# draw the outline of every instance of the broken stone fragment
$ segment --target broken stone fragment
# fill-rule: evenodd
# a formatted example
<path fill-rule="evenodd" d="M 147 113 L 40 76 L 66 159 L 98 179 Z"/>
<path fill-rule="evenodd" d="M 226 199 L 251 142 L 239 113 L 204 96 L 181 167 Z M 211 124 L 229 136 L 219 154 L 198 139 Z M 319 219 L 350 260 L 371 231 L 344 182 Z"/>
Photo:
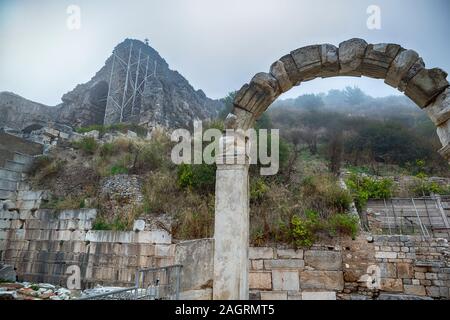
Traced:
<path fill-rule="evenodd" d="M 297 49 L 291 52 L 291 56 L 292 56 L 299 72 L 301 80 L 304 81 L 310 80 L 316 78 L 321 70 L 321 60 L 320 45 L 311 45 L 313 46 L 308 46 Z"/>
<path fill-rule="evenodd" d="M 288 76 L 293 86 L 299 85 L 301 81 L 301 77 L 299 71 L 291 54 L 288 54 L 278 59 L 282 62 Z"/>
<path fill-rule="evenodd" d="M 429 106 L 424 109 L 430 118 L 437 127 L 450 119 L 450 87 L 448 87 L 437 97 L 435 101 L 430 104 Z"/>
<path fill-rule="evenodd" d="M 418 53 L 412 50 L 402 50 L 393 61 L 390 67 L 386 76 L 385 83 L 395 88 L 399 86 L 401 79 L 407 74 L 409 70 L 419 58 Z"/>
<path fill-rule="evenodd" d="M 292 88 L 294 84 L 291 81 L 287 73 L 283 63 L 279 60 L 278 60 L 272 64 L 270 68 L 270 72 L 274 78 L 278 81 L 278 84 L 282 92 L 285 92 Z"/>
<path fill-rule="evenodd" d="M 447 73 L 441 69 L 437 68 L 432 69 L 423 69 L 418 72 L 409 82 L 406 88 L 405 93 L 408 97 L 412 99 L 416 104 L 422 108 L 426 107 L 429 103 L 447 87 L 450 85 L 446 79 Z"/>
<path fill-rule="evenodd" d="M 338 48 L 333 45 L 329 44 L 324 44 L 320 46 L 321 62 L 322 68 L 321 66 L 322 71 L 320 72 L 320 76 L 324 78 L 327 77 L 331 77 L 339 75 L 339 65 L 338 52 Z"/>
<path fill-rule="evenodd" d="M 340 74 L 348 76 L 361 76 L 361 72 L 360 69 L 367 45 L 368 45 L 366 41 L 362 39 L 354 38 L 343 42 L 339 44 L 339 54 Z"/>
<path fill-rule="evenodd" d="M 401 48 L 398 44 L 387 44 L 383 43 L 381 44 L 371 44 L 367 46 L 364 58 L 362 62 L 361 69 L 363 75 L 373 78 L 384 79 L 392 62 L 395 58 Z"/>

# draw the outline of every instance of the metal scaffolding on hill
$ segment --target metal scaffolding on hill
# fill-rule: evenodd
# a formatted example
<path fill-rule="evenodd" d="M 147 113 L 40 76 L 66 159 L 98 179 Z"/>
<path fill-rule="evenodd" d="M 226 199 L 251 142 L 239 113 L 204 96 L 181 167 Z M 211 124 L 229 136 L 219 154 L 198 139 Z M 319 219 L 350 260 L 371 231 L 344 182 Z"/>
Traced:
<path fill-rule="evenodd" d="M 153 71 L 149 70 L 151 64 L 150 57 L 142 52 L 142 48 L 137 49 L 133 47 L 133 42 L 131 41 L 128 50 L 123 50 L 119 52 L 115 49 L 112 56 L 112 62 L 108 87 L 108 94 L 106 100 L 106 107 L 104 121 L 104 125 L 128 121 L 132 121 L 139 115 L 142 101 L 143 94 L 148 78 L 152 77 L 156 77 L 157 61 L 153 60 Z"/>

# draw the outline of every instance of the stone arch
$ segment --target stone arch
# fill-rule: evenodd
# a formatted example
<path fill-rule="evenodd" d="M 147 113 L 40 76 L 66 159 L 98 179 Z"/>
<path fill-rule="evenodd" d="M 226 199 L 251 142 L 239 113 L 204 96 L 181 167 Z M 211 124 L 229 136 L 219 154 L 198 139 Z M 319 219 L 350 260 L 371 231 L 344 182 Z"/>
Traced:
<path fill-rule="evenodd" d="M 317 78 L 324 78 L 338 76 L 365 76 L 378 79 L 384 79 L 385 83 L 403 92 L 425 111 L 436 126 L 438 135 L 443 146 L 439 151 L 446 159 L 450 161 L 450 90 L 446 72 L 437 68 L 427 69 L 422 59 L 415 51 L 405 49 L 396 44 L 368 44 L 365 40 L 355 38 L 340 43 L 338 47 L 330 44 L 314 45 L 299 48 L 282 57 L 271 65 L 269 73 L 258 73 L 238 91 L 234 101 L 234 107 L 226 121 L 226 129 L 243 129 L 234 134 L 239 139 L 246 139 L 242 132 L 252 127 L 254 123 L 279 95 L 304 82 Z M 217 164 L 216 183 L 214 251 L 213 299 L 249 299 L 248 283 L 248 257 L 249 199 L 248 164 Z M 235 144 L 233 139 L 228 140 L 228 136 L 222 136 L 222 142 L 226 148 Z M 233 152 L 235 156 L 245 151 L 237 149 Z"/>
<path fill-rule="evenodd" d="M 318 78 L 341 76 L 368 77 L 378 79 L 384 79 L 384 82 L 402 92 L 426 112 L 437 128 L 437 132 L 443 146 L 439 151 L 446 159 L 450 161 L 450 91 L 446 72 L 438 68 L 427 69 L 423 60 L 415 50 L 404 49 L 399 44 L 368 44 L 365 40 L 354 38 L 343 42 L 337 47 L 331 44 L 313 45 L 297 49 L 282 57 L 271 65 L 269 73 L 258 73 L 238 91 L 234 101 L 234 109 L 231 113 L 236 116 L 237 126 L 245 130 L 252 127 L 254 123 L 279 95 L 304 82 Z"/>

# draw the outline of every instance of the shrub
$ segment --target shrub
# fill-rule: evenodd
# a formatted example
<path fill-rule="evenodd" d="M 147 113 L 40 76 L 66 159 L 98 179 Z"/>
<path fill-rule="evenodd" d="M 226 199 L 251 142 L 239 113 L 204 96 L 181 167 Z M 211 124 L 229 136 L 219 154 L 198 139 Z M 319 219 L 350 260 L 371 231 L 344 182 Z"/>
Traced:
<path fill-rule="evenodd" d="M 125 167 L 121 165 L 113 165 L 110 170 L 111 175 L 126 174 L 128 174 L 128 168 Z"/>
<path fill-rule="evenodd" d="M 435 194 L 446 195 L 450 193 L 450 185 L 444 186 L 441 185 L 434 181 L 428 181 L 424 179 L 420 179 L 412 186 L 411 190 L 414 196 L 430 196 L 431 194 Z"/>
<path fill-rule="evenodd" d="M 159 172 L 150 175 L 144 185 L 144 207 L 143 209 L 145 213 L 153 213 L 157 214 L 166 213 L 170 213 L 170 207 L 174 204 L 173 199 L 177 197 L 173 195 L 179 193 L 176 186 L 176 179 L 170 174 Z"/>
<path fill-rule="evenodd" d="M 116 151 L 115 145 L 112 143 L 105 143 L 101 145 L 99 149 L 99 153 L 102 158 L 106 158 L 113 155 Z"/>
<path fill-rule="evenodd" d="M 34 176 L 34 181 L 38 184 L 42 183 L 49 177 L 57 175 L 62 169 L 64 167 L 65 161 L 57 159 L 56 160 L 50 159 L 52 158 L 44 157 L 38 165 L 37 163 L 33 169 L 35 171 L 32 173 Z"/>
<path fill-rule="evenodd" d="M 293 242 L 296 247 L 307 247 L 311 246 L 314 242 L 315 238 L 315 231 L 319 225 L 318 214 L 313 211 L 308 211 L 305 218 L 299 217 L 298 215 L 294 215 L 291 220 L 291 234 Z"/>
<path fill-rule="evenodd" d="M 50 165 L 53 161 L 53 159 L 48 156 L 44 155 L 42 155 L 35 158 L 30 168 L 29 173 L 32 176 L 36 174 L 43 169 Z"/>
<path fill-rule="evenodd" d="M 260 179 L 253 180 L 251 181 L 250 188 L 250 201 L 253 202 L 258 202 L 262 200 L 266 194 L 269 188 L 262 178 L 258 178 Z"/>
<path fill-rule="evenodd" d="M 373 198 L 378 199 L 382 199 L 391 198 L 393 191 L 393 180 L 386 178 L 376 179 L 369 176 L 364 176 L 353 174 L 346 180 L 347 187 L 348 186 L 352 193 L 352 195 L 355 200 L 355 205 L 360 212 L 366 204 L 368 199 Z"/>
<path fill-rule="evenodd" d="M 98 145 L 94 137 L 83 137 L 82 139 L 73 143 L 73 146 L 78 149 L 81 149 L 84 153 L 88 154 L 93 155 L 97 149 Z"/>
<path fill-rule="evenodd" d="M 173 230 L 174 237 L 181 239 L 195 239 L 209 237 L 213 236 L 214 218 L 214 195 L 201 195 L 188 191 L 182 196 L 183 207 L 176 215 L 177 222 Z"/>
<path fill-rule="evenodd" d="M 178 168 L 178 184 L 181 188 L 199 191 L 199 192 L 206 193 L 214 192 L 216 172 L 216 168 L 215 165 L 200 164 L 196 165 L 185 164 L 181 164 Z"/>
<path fill-rule="evenodd" d="M 112 226 L 108 223 L 101 217 L 97 217 L 92 226 L 92 230 L 112 230 Z"/>
<path fill-rule="evenodd" d="M 117 216 L 113 221 L 112 226 L 112 230 L 119 231 L 126 231 L 130 229 L 130 221 L 128 221 L 127 217 Z"/>
<path fill-rule="evenodd" d="M 324 218 L 335 213 L 347 211 L 352 200 L 350 193 L 339 186 L 335 177 L 330 174 L 322 174 L 324 175 L 309 176 L 304 179 L 301 184 L 301 188 L 300 192 L 302 197 L 302 201 L 306 203 L 308 208 L 320 213 L 320 215 Z"/>
<path fill-rule="evenodd" d="M 73 209 L 77 209 L 84 208 L 84 200 L 86 200 L 82 197 L 78 197 L 68 196 L 67 197 L 63 197 L 59 198 L 55 197 L 51 199 L 47 202 L 44 202 L 41 204 L 41 208 L 49 209 L 62 210 Z"/>
<path fill-rule="evenodd" d="M 133 169 L 138 172 L 156 170 L 163 167 L 167 163 L 171 160 L 167 157 L 170 152 L 170 141 L 164 136 L 156 136 L 152 141 L 142 144 L 133 146 L 133 151 L 135 155 Z"/>
<path fill-rule="evenodd" d="M 342 234 L 351 236 L 354 239 L 356 236 L 359 229 L 359 221 L 358 217 L 352 215 L 346 214 L 337 214 L 330 217 L 328 223 L 328 228 L 332 236 L 333 235 Z"/>

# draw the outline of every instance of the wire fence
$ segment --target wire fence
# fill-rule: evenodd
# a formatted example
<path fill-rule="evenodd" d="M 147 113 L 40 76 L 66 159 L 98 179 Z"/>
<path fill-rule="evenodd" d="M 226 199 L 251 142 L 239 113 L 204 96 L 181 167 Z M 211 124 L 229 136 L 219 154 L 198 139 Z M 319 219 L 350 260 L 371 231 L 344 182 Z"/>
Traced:
<path fill-rule="evenodd" d="M 182 265 L 174 265 L 165 267 L 137 269 L 135 276 L 135 287 L 123 288 L 104 289 L 104 292 L 89 294 L 89 293 L 80 297 L 79 300 L 179 300 L 181 277 L 181 273 Z"/>
<path fill-rule="evenodd" d="M 434 195 L 426 197 L 412 198 L 370 199 L 367 204 L 367 211 L 375 213 L 376 219 L 384 233 L 391 234 L 419 234 L 427 238 L 435 236 L 448 236 L 450 231 L 449 219 L 450 211 L 450 196 L 445 196 Z"/>

